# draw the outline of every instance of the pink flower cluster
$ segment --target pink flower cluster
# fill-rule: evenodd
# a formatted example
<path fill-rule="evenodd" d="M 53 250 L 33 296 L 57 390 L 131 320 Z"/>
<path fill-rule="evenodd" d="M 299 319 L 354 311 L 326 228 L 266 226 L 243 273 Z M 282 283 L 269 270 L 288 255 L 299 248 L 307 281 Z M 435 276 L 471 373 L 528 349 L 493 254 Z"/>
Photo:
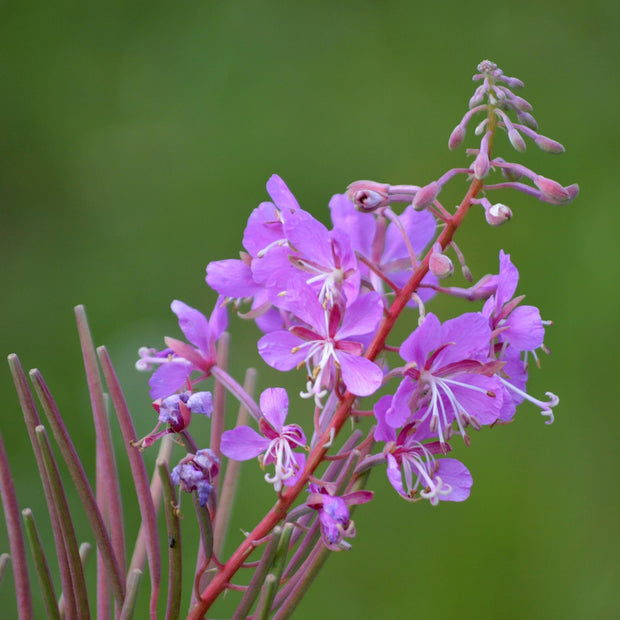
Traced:
<path fill-rule="evenodd" d="M 205 282 L 219 295 L 210 319 L 177 300 L 171 306 L 189 343 L 167 338 L 165 350 L 141 349 L 140 369 L 157 368 L 151 378 L 151 396 L 166 405 L 172 397 L 182 413 L 190 412 L 189 397 L 197 383 L 213 375 L 248 408 L 258 427 L 227 425 L 218 447 L 224 457 L 239 461 L 258 458 L 261 467 L 274 467 L 265 477 L 288 507 L 303 486 L 311 493 L 304 506 L 317 510 L 324 543 L 331 549 L 346 548 L 354 530 L 347 506 L 370 501 L 372 493 L 359 491 L 356 482 L 367 469 L 384 464 L 393 489 L 408 501 L 463 501 L 469 496 L 473 478 L 463 462 L 447 456 L 456 437 L 471 445 L 471 431 L 511 421 L 520 402 L 530 400 L 551 423 L 558 398 L 549 391 L 543 401 L 527 392 L 528 361 L 544 348 L 545 326 L 537 307 L 522 304 L 523 295 L 515 296 L 519 274 L 509 255 L 500 250 L 497 273 L 483 276 L 474 285 L 445 287 L 438 282 L 452 276 L 456 261 L 466 279 L 473 280 L 453 236 L 471 205 L 482 205 L 487 223 L 496 227 L 514 216 L 510 207 L 487 198 L 496 189 L 514 188 L 553 205 L 565 205 L 577 196 L 578 186 L 559 183 L 491 153 L 499 132 L 505 132 L 512 147 L 523 153 L 527 138 L 549 153 L 563 152 L 561 144 L 540 134 L 529 103 L 512 91 L 523 86 L 519 80 L 505 76 L 492 62 L 483 61 L 473 79 L 479 82 L 467 111 L 448 139 L 451 150 L 463 143 L 469 123 L 477 115 L 484 116 L 473 132 L 480 137 L 479 147 L 468 149 L 471 165 L 447 171 L 436 180 L 420 185 L 396 185 L 359 180 L 329 201 L 332 225 L 328 228 L 302 207 L 282 179 L 274 174 L 266 184 L 270 199 L 252 210 L 245 229 L 241 257 L 209 263 Z M 259 404 L 217 363 L 216 344 L 227 325 L 226 308 L 254 321 L 262 333 L 256 347 L 263 362 L 280 371 L 297 373 L 301 400 L 294 405 L 300 424 L 284 424 L 291 404 L 284 388 L 274 387 L 263 390 Z M 367 437 L 337 452 L 335 459 L 358 459 L 343 484 L 341 478 L 346 468 L 327 467 L 322 475 L 317 472 L 342 424 L 343 416 L 357 424 L 370 417 L 374 423 Z M 442 320 L 426 308 L 437 294 L 469 299 L 473 306 L 459 316 Z M 456 213 L 451 213 L 439 200 L 443 187 L 458 175 L 468 179 L 471 188 Z M 397 319 L 409 329 L 401 343 L 386 342 Z M 499 182 L 489 181 L 495 171 L 503 176 Z"/>

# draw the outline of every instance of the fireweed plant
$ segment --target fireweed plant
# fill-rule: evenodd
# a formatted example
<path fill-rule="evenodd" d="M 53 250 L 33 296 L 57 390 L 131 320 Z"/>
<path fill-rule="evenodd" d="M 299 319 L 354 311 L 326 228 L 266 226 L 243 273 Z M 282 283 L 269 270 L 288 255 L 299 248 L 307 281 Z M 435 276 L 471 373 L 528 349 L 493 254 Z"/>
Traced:
<path fill-rule="evenodd" d="M 510 145 L 521 154 L 529 141 L 550 154 L 564 152 L 561 144 L 539 133 L 529 102 L 514 93 L 524 85 L 485 59 L 473 77 L 477 85 L 467 111 L 448 139 L 449 149 L 460 147 L 474 118 L 477 147 L 466 150 L 469 162 L 424 185 L 397 185 L 359 180 L 330 200 L 331 230 L 302 208 L 283 180 L 274 174 L 266 184 L 271 201 L 262 202 L 249 216 L 240 258 L 209 263 L 205 282 L 219 295 L 210 317 L 176 299 L 171 305 L 185 339 L 165 338 L 165 349 L 141 348 L 137 368 L 150 374 L 150 395 L 158 420 L 151 434 L 138 438 L 108 354 L 103 346 L 95 351 L 82 306 L 76 312 L 96 430 L 96 482 L 93 490 L 46 383 L 38 370 L 30 371 L 31 382 L 89 519 L 97 549 L 96 598 L 87 593 L 83 567 L 88 545 L 78 546 L 54 452 L 18 358 L 11 354 L 9 360 L 45 490 L 60 572 L 59 597 L 30 510 L 21 513 L 49 618 L 131 618 L 141 573 L 148 562 L 151 619 L 157 617 L 161 597 L 167 619 L 180 617 L 182 596 L 189 602 L 187 618 L 202 619 L 220 596 L 239 597 L 234 618 L 288 618 L 331 551 L 348 550 L 356 533 L 351 508 L 373 500 L 367 486 L 370 471 L 377 468 L 406 502 L 461 502 L 469 497 L 473 478 L 464 464 L 449 456 L 454 442 L 470 443 L 471 431 L 512 421 L 518 404 L 528 400 L 550 425 L 559 398 L 549 391 L 543 399 L 526 390 L 530 361 L 538 363 L 548 322 L 516 292 L 519 274 L 508 253 L 500 250 L 498 268 L 464 289 L 441 284 L 454 273 L 452 253 L 469 283 L 474 281 L 453 238 L 469 211 L 496 227 L 512 219 L 510 206 L 491 200 L 496 190 L 514 189 L 551 205 L 566 205 L 578 195 L 578 185 L 566 186 L 493 153 L 498 134 L 507 134 Z M 256 346 L 263 361 L 279 371 L 293 373 L 299 385 L 295 395 L 275 385 L 254 396 L 255 371 L 248 369 L 243 385 L 228 373 L 229 341 L 226 331 L 229 311 L 255 322 L 262 333 Z M 222 551 L 241 462 L 251 460 L 264 471 L 265 491 L 273 494 L 273 507 L 248 531 L 235 536 L 236 549 L 226 558 Z M 31 618 L 32 609 L 28 571 L 19 512 L 3 446 L 0 441 L 1 488 L 20 618 Z M 127 556 L 117 469 L 107 414 L 108 398 L 115 411 L 126 446 L 142 522 L 132 556 Z M 439 294 L 471 301 L 471 311 L 444 321 L 429 310 L 429 302 Z M 192 494 L 201 539 L 182 543 L 181 498 Z M 466 193 L 454 211 L 440 203 L 441 191 L 449 181 L 466 182 Z M 149 481 L 142 452 L 159 447 L 155 475 Z M 389 339 L 399 318 L 410 332 L 401 344 Z M 181 552 L 196 555 L 196 571 L 184 576 Z M 163 503 L 168 536 L 159 536 L 157 510 Z M 161 548 L 168 557 L 167 586 L 162 585 Z M 301 411 L 302 425 L 286 421 L 291 408 Z M 236 416 L 225 403 L 227 393 L 240 404 Z M 193 438 L 210 426 L 209 444 Z M 185 455 L 172 459 L 172 447 L 179 444 Z M 1 573 L 10 561 L 6 553 L 0 562 Z M 182 514 L 195 511 L 185 500 Z"/>

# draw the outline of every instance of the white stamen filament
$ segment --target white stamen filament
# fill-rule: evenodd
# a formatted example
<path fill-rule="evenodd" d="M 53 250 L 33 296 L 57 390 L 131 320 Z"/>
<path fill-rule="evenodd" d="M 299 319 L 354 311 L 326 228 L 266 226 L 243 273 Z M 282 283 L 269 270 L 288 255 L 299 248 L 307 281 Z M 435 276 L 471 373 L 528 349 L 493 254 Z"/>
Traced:
<path fill-rule="evenodd" d="M 554 423 L 554 415 L 551 409 L 559 404 L 559 397 L 551 392 L 546 392 L 545 394 L 550 400 L 547 402 L 537 399 L 520 389 L 501 377 L 498 377 L 504 386 L 541 409 L 541 415 L 550 418 L 544 422 L 548 425 Z"/>

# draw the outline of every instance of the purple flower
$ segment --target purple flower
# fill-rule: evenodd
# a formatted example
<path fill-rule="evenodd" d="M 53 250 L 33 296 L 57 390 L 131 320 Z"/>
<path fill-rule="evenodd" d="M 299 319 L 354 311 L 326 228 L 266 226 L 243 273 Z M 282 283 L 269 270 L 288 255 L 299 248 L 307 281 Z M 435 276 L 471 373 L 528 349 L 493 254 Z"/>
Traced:
<path fill-rule="evenodd" d="M 238 461 L 248 460 L 262 454 L 262 465 L 275 464 L 275 472 L 273 476 L 265 475 L 266 481 L 274 485 L 275 492 L 280 492 L 283 484 L 289 486 L 295 483 L 305 464 L 305 454 L 295 453 L 293 449 L 305 447 L 306 439 L 302 429 L 297 425 L 284 425 L 288 410 L 288 397 L 284 388 L 269 388 L 262 393 L 260 399 L 260 408 L 263 415 L 259 420 L 260 434 L 248 426 L 241 426 L 223 433 L 221 440 L 221 450 L 224 455 Z"/>
<path fill-rule="evenodd" d="M 470 424 L 477 429 L 482 425 L 493 424 L 498 418 L 502 404 L 502 387 L 498 379 L 493 376 L 504 364 L 496 361 L 488 362 L 491 333 L 487 320 L 479 313 L 468 313 L 441 324 L 435 315 L 427 314 L 422 325 L 411 334 L 400 347 L 399 353 L 408 364 L 402 369 L 403 378 L 386 413 L 386 423 L 393 428 L 400 428 L 412 420 L 427 421 L 430 429 L 444 445 L 449 437 L 455 420 L 463 438 L 468 441 L 464 428 Z"/>
<path fill-rule="evenodd" d="M 195 454 L 188 453 L 171 472 L 171 479 L 174 485 L 181 485 L 182 490 L 189 493 L 196 490 L 199 503 L 203 507 L 205 506 L 213 489 L 212 482 L 219 472 L 219 458 L 209 449 L 198 450 Z"/>
<path fill-rule="evenodd" d="M 417 422 L 406 424 L 396 437 L 395 430 L 384 424 L 385 415 L 391 403 L 392 397 L 387 395 L 379 400 L 375 406 L 375 412 L 380 423 L 375 435 L 375 439 L 381 439 L 387 442 L 384 451 L 387 462 L 387 473 L 388 479 L 394 488 L 401 496 L 409 501 L 429 500 L 432 505 L 437 505 L 439 501 L 463 501 L 468 498 L 472 484 L 472 479 L 468 470 L 460 461 L 450 458 L 436 459 L 436 455 L 444 453 L 450 447 L 438 441 L 424 441 L 433 437 L 428 425 Z"/>
<path fill-rule="evenodd" d="M 352 241 L 353 249 L 395 284 L 402 288 L 411 275 L 412 263 L 410 249 L 417 258 L 433 239 L 436 228 L 436 220 L 429 211 L 416 212 L 410 205 L 398 216 L 393 215 L 388 222 L 385 217 L 378 217 L 374 214 L 358 211 L 346 195 L 338 194 L 332 197 L 329 204 L 332 220 L 336 227 L 346 230 Z M 381 278 L 361 262 L 359 268 L 363 277 L 369 281 L 377 292 L 383 294 L 385 286 Z M 418 293 L 423 301 L 430 299 L 435 293 L 429 286 L 437 283 L 437 279 L 431 274 L 427 274 L 423 281 L 425 288 L 421 288 Z"/>
<path fill-rule="evenodd" d="M 496 355 L 504 364 L 502 372 L 497 375 L 504 388 L 504 398 L 499 420 L 508 421 L 514 416 L 516 405 L 526 399 L 541 409 L 541 414 L 549 418 L 547 424 L 553 423 L 553 408 L 559 404 L 559 398 L 551 392 L 546 392 L 547 401 L 543 401 L 532 396 L 526 392 L 527 372 L 527 359 L 521 359 L 521 353 L 525 352 L 525 358 L 529 352 L 536 358 L 535 350 L 543 346 L 545 322 L 541 319 L 539 309 L 533 306 L 520 306 L 523 296 L 513 298 L 519 279 L 518 271 L 510 259 L 510 255 L 500 251 L 500 267 L 496 294 L 487 299 L 482 312 L 487 319 L 497 341 Z"/>
<path fill-rule="evenodd" d="M 324 394 L 324 389 L 333 389 L 336 378 L 339 374 L 347 389 L 357 396 L 367 396 L 373 393 L 380 387 L 383 377 L 381 369 L 368 359 L 362 357 L 363 344 L 353 338 L 375 331 L 382 317 L 383 307 L 380 297 L 374 292 L 357 298 L 345 311 L 338 305 L 325 309 L 312 292 L 304 288 L 291 291 L 289 306 L 292 312 L 308 326 L 295 325 L 287 330 L 275 331 L 262 337 L 258 344 L 259 353 L 268 365 L 282 371 L 288 371 L 303 363 L 307 366 L 309 379 L 307 396 L 319 401 Z"/>
<path fill-rule="evenodd" d="M 274 174 L 267 183 L 267 190 L 274 202 L 262 202 L 250 215 L 244 234 L 243 245 L 247 252 L 242 254 L 241 260 L 233 259 L 211 262 L 207 267 L 206 283 L 224 297 L 239 299 L 256 296 L 264 287 L 255 281 L 251 268 L 253 260 L 261 256 L 271 248 L 276 248 L 287 243 L 283 225 L 286 218 L 299 209 L 298 203 L 282 179 Z"/>
<path fill-rule="evenodd" d="M 163 399 L 158 399 L 153 402 L 153 407 L 158 413 L 158 423 L 151 433 L 134 444 L 142 450 L 150 446 L 165 434 L 172 434 L 181 432 L 189 426 L 192 414 L 201 414 L 210 417 L 213 410 L 212 396 L 211 392 L 198 392 L 192 393 L 188 391 L 179 394 L 175 394 Z M 164 430 L 157 431 L 161 424 L 167 425 Z"/>
<path fill-rule="evenodd" d="M 510 255 L 506 254 L 501 249 L 499 257 L 500 266 L 496 293 L 488 299 L 483 308 L 482 314 L 489 319 L 489 323 L 492 330 L 497 333 L 499 342 L 505 342 L 519 351 L 532 351 L 542 346 L 544 337 L 544 325 L 537 307 L 531 306 L 518 306 L 524 297 L 513 298 L 518 282 L 519 276 L 518 271 L 510 259 Z"/>
<path fill-rule="evenodd" d="M 282 224 L 287 243 L 271 248 L 252 262 L 252 271 L 255 280 L 269 289 L 271 302 L 277 306 L 286 305 L 286 296 L 282 297 L 281 293 L 291 287 L 293 281 L 308 286 L 315 291 L 321 303 L 351 303 L 359 295 L 360 275 L 356 257 L 348 233 L 338 227 L 331 231 L 308 213 L 300 209 L 289 215 Z"/>
<path fill-rule="evenodd" d="M 343 539 L 355 537 L 354 523 L 350 518 L 349 505 L 356 505 L 369 502 L 373 496 L 373 491 L 357 491 L 341 496 L 335 496 L 328 490 L 328 486 L 311 483 L 309 487 L 310 494 L 306 502 L 308 506 L 318 511 L 322 539 L 327 548 L 333 551 L 347 550 L 352 546 Z"/>
<path fill-rule="evenodd" d="M 180 327 L 189 342 L 194 346 L 172 338 L 165 339 L 168 348 L 161 352 L 144 349 L 139 350 L 141 358 L 136 365 L 139 370 L 150 370 L 152 364 L 160 365 L 149 380 L 151 398 L 155 400 L 169 396 L 185 385 L 189 387 L 189 379 L 192 372 L 197 371 L 203 373 L 203 377 L 209 375 L 211 368 L 216 364 L 216 342 L 227 327 L 227 312 L 219 297 L 214 309 L 208 321 L 204 315 L 197 310 L 178 300 L 172 301 L 171 308 L 178 318 Z"/>

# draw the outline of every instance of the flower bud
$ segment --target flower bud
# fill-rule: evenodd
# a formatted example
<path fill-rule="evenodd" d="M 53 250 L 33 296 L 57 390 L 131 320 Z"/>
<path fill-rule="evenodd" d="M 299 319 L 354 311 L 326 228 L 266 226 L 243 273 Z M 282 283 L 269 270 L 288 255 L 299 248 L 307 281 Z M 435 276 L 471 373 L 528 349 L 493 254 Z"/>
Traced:
<path fill-rule="evenodd" d="M 484 85 L 479 85 L 476 89 L 469 101 L 469 107 L 470 109 L 483 102 L 484 98 L 485 90 Z"/>
<path fill-rule="evenodd" d="M 454 267 L 450 258 L 443 254 L 442 254 L 440 245 L 437 242 L 433 247 L 429 262 L 429 271 L 439 279 L 443 279 L 451 276 L 454 272 Z"/>
<path fill-rule="evenodd" d="M 389 185 L 366 180 L 357 181 L 349 185 L 347 189 L 347 196 L 360 210 L 369 212 L 389 205 L 389 199 L 388 195 Z"/>
<path fill-rule="evenodd" d="M 567 192 L 569 196 L 569 202 L 570 202 L 576 198 L 579 193 L 579 185 L 577 184 L 572 184 L 564 188 Z"/>
<path fill-rule="evenodd" d="M 534 141 L 537 146 L 542 150 L 549 153 L 557 154 L 565 152 L 564 146 L 560 143 L 545 136 L 539 135 Z"/>
<path fill-rule="evenodd" d="M 515 108 L 522 111 L 527 112 L 531 112 L 533 108 L 529 102 L 521 97 L 516 95 L 512 94 L 510 101 Z"/>
<path fill-rule="evenodd" d="M 553 203 L 558 204 L 564 204 L 570 202 L 572 199 L 568 191 L 556 181 L 547 178 L 537 174 L 533 180 L 535 185 L 541 192 L 543 196 Z"/>
<path fill-rule="evenodd" d="M 518 170 L 511 167 L 502 167 L 501 172 L 502 176 L 509 182 L 513 182 L 517 181 L 522 178 L 523 175 Z"/>
<path fill-rule="evenodd" d="M 211 482 L 217 476 L 219 469 L 219 458 L 209 449 L 205 449 L 196 451 L 196 454 L 188 453 L 171 472 L 171 477 L 173 484 L 178 485 L 186 492 L 190 493 L 196 491 L 200 506 L 205 506 L 213 489 Z"/>
<path fill-rule="evenodd" d="M 521 123 L 530 128 L 536 130 L 538 129 L 538 124 L 534 117 L 530 113 L 519 110 L 516 110 L 517 117 Z"/>
<path fill-rule="evenodd" d="M 524 88 L 524 83 L 520 79 L 512 77 L 504 76 L 503 75 L 497 80 L 506 84 L 511 88 Z"/>
<path fill-rule="evenodd" d="M 435 181 L 421 188 L 416 194 L 412 202 L 413 208 L 417 211 L 421 211 L 432 204 L 441 190 L 441 186 Z"/>
<path fill-rule="evenodd" d="M 488 209 L 485 209 L 485 218 L 488 224 L 492 226 L 499 226 L 505 223 L 512 218 L 512 212 L 509 207 L 501 203 L 492 204 Z"/>
<path fill-rule="evenodd" d="M 490 169 L 490 163 L 486 148 L 484 148 L 478 153 L 472 167 L 473 169 L 475 178 L 480 180 L 484 178 L 488 173 Z"/>
<path fill-rule="evenodd" d="M 526 151 L 526 146 L 525 142 L 519 132 L 513 127 L 508 130 L 508 137 L 514 149 L 522 153 Z"/>
<path fill-rule="evenodd" d="M 448 145 L 449 149 L 453 150 L 459 147 L 462 143 L 465 137 L 466 133 L 466 129 L 464 125 L 458 124 L 452 132 L 449 138 Z"/>
<path fill-rule="evenodd" d="M 476 127 L 474 131 L 475 135 L 479 136 L 483 134 L 488 123 L 488 119 L 485 119 L 479 123 Z"/>

